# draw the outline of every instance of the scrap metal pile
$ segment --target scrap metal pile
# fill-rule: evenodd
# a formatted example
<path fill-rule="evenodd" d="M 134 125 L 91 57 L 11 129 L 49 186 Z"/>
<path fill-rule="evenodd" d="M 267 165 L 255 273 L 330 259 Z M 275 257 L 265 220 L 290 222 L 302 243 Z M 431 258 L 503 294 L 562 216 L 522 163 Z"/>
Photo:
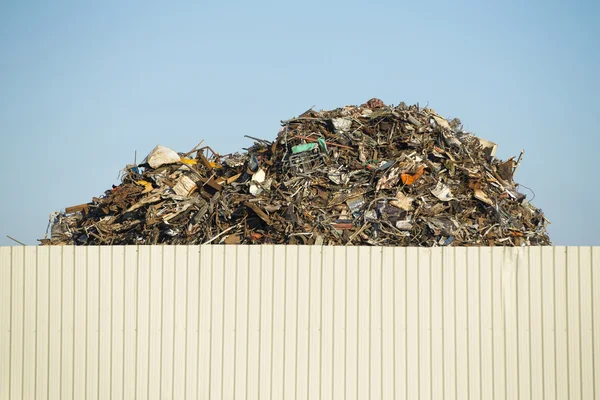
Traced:
<path fill-rule="evenodd" d="M 202 244 L 208 243 L 421 246 L 493 246 L 550 245 L 544 214 L 528 202 L 512 178 L 520 160 L 501 161 L 494 157 L 496 145 L 463 131 L 459 119 L 447 121 L 431 109 L 405 105 L 387 106 L 376 98 L 360 106 L 348 106 L 330 111 L 309 110 L 296 118 L 285 121 L 275 141 L 255 139 L 255 144 L 243 153 L 220 155 L 208 147 L 196 148 L 185 154 L 158 145 L 140 165 L 128 165 L 122 172 L 122 183 L 89 203 L 72 207 L 51 216 L 51 237 L 40 241 L 45 245 Z"/>

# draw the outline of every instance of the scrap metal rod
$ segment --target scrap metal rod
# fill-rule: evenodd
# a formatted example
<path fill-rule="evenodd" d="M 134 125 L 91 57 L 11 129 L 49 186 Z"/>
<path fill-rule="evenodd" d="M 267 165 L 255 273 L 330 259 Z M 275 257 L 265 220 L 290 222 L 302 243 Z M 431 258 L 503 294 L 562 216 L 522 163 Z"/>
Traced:
<path fill-rule="evenodd" d="M 26 246 L 27 245 L 14 238 L 8 235 L 6 235 L 7 237 L 8 238 L 22 245 L 22 246 Z"/>

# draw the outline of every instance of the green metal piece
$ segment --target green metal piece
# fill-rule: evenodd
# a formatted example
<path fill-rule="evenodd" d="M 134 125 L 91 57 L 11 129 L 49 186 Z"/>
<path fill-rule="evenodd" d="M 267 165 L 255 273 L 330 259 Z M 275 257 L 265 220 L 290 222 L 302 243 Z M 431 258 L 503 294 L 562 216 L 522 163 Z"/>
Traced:
<path fill-rule="evenodd" d="M 316 143 L 305 143 L 307 144 L 303 144 L 292 147 L 292 153 L 296 154 L 299 153 L 309 151 L 314 149 L 317 145 Z"/>
<path fill-rule="evenodd" d="M 318 138 L 318 144 L 320 148 L 323 153 L 327 153 L 328 152 L 326 143 L 324 139 L 322 138 Z"/>

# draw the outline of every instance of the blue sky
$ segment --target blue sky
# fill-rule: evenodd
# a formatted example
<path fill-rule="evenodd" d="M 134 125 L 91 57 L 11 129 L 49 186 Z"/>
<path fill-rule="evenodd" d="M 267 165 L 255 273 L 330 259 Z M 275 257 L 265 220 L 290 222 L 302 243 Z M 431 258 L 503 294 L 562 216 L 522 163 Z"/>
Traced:
<path fill-rule="evenodd" d="M 0 1 L 0 168 L 3 177 L 0 201 L 0 245 L 13 245 L 6 234 L 32 245 L 44 235 L 50 212 L 89 201 L 117 182 L 118 172 L 138 154 L 138 161 L 158 143 L 186 152 L 201 140 L 223 153 L 239 150 L 252 144 L 244 135 L 274 139 L 280 122 L 314 106 L 320 110 L 361 103 L 375 96 L 388 103 L 425 103 L 446 117 L 459 117 L 469 131 L 499 144 L 498 156 L 505 158 L 526 151 L 515 180 L 535 190 L 534 204 L 547 214 L 552 241 L 558 245 L 600 245 L 600 191 L 598 185 L 600 58 L 599 2 L 453 2 L 282 2 L 72 2 Z"/>

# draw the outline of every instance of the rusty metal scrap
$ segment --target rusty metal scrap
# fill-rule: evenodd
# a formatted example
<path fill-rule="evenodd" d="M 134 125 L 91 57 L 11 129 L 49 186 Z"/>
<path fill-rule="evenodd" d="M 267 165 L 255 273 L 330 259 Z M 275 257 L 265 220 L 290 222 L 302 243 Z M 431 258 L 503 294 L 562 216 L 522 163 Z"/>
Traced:
<path fill-rule="evenodd" d="M 198 244 L 208 243 L 249 244 L 383 245 L 388 246 L 495 246 L 550 245 L 546 227 L 548 222 L 542 211 L 530 204 L 513 179 L 518 162 L 512 158 L 504 162 L 494 157 L 497 145 L 463 131 L 459 119 L 446 120 L 431 109 L 405 105 L 387 106 L 380 100 L 372 99 L 360 106 L 347 106 L 329 111 L 309 110 L 297 117 L 282 122 L 282 127 L 274 142 L 250 137 L 256 142 L 243 153 L 220 155 L 209 147 L 196 148 L 185 154 L 159 146 L 140 165 L 128 165 L 122 172 L 122 182 L 89 203 L 66 208 L 64 212 L 51 215 L 50 237 L 39 240 L 44 245 Z"/>

